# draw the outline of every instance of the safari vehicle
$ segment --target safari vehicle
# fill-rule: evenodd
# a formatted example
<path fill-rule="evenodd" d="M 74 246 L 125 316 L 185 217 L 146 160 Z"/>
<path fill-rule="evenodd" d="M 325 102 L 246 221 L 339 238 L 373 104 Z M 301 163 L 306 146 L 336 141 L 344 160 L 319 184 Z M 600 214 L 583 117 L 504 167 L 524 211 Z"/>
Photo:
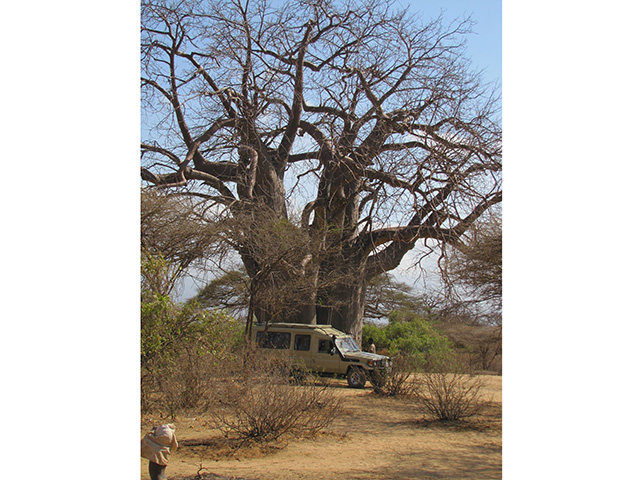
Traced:
<path fill-rule="evenodd" d="M 331 374 L 341 376 L 345 376 L 350 387 L 357 388 L 363 388 L 367 380 L 376 385 L 384 384 L 385 372 L 391 365 L 389 357 L 361 351 L 351 336 L 334 328 L 330 325 L 316 325 L 285 323 L 275 323 L 269 324 L 265 335 L 265 323 L 254 324 L 253 339 L 260 348 L 287 350 L 291 355 L 294 361 L 306 369 L 319 374 Z"/>

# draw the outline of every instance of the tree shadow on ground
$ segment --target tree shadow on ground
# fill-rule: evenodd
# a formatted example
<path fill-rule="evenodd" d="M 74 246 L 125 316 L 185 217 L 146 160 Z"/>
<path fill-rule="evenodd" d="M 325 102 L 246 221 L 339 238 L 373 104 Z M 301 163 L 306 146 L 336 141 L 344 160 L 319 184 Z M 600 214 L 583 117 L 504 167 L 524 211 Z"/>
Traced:
<path fill-rule="evenodd" d="M 383 469 L 378 469 L 377 474 L 377 478 L 401 478 L 405 480 L 493 480 L 498 480 L 502 478 L 502 469 L 500 461 L 489 463 L 485 459 L 480 461 L 473 455 L 459 455 L 455 458 L 447 459 L 444 466 L 439 458 L 440 465 L 437 466 L 426 464 L 420 467 L 415 467 L 407 468 L 401 463 L 395 464 Z"/>
<path fill-rule="evenodd" d="M 362 478 L 355 474 L 352 478 L 382 479 L 389 478 L 409 480 L 500 480 L 502 476 L 502 448 L 499 441 L 494 442 L 489 440 L 485 443 L 468 446 L 462 450 L 458 449 L 454 453 L 450 450 L 431 447 L 419 453 L 412 452 L 413 458 L 410 466 L 404 464 L 401 457 L 394 463 L 382 468 L 378 468 L 373 476 L 369 473 L 362 472 Z M 416 466 L 415 455 L 420 455 L 424 458 Z"/>
<path fill-rule="evenodd" d="M 471 431 L 481 432 L 488 431 L 501 431 L 502 426 L 501 405 L 499 404 L 491 403 L 484 406 L 480 413 L 469 418 L 453 421 L 442 420 L 426 416 L 415 422 L 418 425 L 424 428 L 458 432 Z"/>
<path fill-rule="evenodd" d="M 181 452 L 188 457 L 205 459 L 210 460 L 223 460 L 234 459 L 239 460 L 263 457 L 273 454 L 287 446 L 286 441 L 282 440 L 275 442 L 262 442 L 252 439 L 241 439 L 221 437 L 216 436 L 203 439 L 192 440 L 192 439 L 183 440 L 180 445 Z"/>

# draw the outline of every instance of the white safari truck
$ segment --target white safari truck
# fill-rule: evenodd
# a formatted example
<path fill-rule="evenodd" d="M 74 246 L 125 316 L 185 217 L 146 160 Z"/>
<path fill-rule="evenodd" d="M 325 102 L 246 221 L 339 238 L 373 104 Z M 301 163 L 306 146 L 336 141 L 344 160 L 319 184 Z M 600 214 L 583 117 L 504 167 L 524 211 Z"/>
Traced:
<path fill-rule="evenodd" d="M 367 380 L 376 385 L 384 383 L 386 370 L 391 366 L 389 358 L 385 356 L 361 351 L 351 336 L 334 328 L 330 325 L 314 325 L 287 323 L 275 323 L 269 324 L 265 335 L 265 323 L 256 323 L 253 328 L 253 339 L 260 348 L 284 350 L 288 351 L 296 363 L 302 364 L 306 369 L 319 374 L 331 374 L 346 377 L 350 387 L 363 388 Z"/>

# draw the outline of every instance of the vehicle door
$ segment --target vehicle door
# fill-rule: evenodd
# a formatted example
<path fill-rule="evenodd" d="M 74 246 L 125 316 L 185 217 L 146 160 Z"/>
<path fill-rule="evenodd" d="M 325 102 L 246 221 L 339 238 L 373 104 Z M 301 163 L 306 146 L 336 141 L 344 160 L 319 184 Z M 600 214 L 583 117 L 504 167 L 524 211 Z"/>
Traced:
<path fill-rule="evenodd" d="M 341 359 L 330 336 L 322 335 L 314 335 L 312 339 L 312 346 L 311 344 L 313 359 L 312 358 L 313 370 L 326 373 L 341 373 Z"/>

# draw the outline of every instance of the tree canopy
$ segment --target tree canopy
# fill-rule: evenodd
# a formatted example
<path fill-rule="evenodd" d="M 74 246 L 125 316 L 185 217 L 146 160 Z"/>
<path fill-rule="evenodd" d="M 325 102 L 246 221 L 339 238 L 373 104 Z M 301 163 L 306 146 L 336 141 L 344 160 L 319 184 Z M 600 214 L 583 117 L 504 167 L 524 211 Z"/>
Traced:
<path fill-rule="evenodd" d="M 276 4 L 265 1 L 146 1 L 142 1 L 142 98 L 144 131 L 141 177 L 145 183 L 189 198 L 214 220 L 235 219 L 233 246 L 241 257 L 256 294 L 268 269 L 259 247 L 274 224 L 296 241 L 296 248 L 276 270 L 307 283 L 298 300 L 302 321 L 330 323 L 360 339 L 366 286 L 371 279 L 398 266 L 404 255 L 422 238 L 454 243 L 491 206 L 501 202 L 501 135 L 499 99 L 472 69 L 464 54 L 464 38 L 473 25 L 468 17 L 447 25 L 439 16 L 425 23 L 387 0 L 341 1 L 288 1 Z M 238 227 L 237 218 L 249 224 L 262 220 L 268 224 L 251 231 Z M 275 313 L 256 301 L 257 317 L 268 318 Z"/>

